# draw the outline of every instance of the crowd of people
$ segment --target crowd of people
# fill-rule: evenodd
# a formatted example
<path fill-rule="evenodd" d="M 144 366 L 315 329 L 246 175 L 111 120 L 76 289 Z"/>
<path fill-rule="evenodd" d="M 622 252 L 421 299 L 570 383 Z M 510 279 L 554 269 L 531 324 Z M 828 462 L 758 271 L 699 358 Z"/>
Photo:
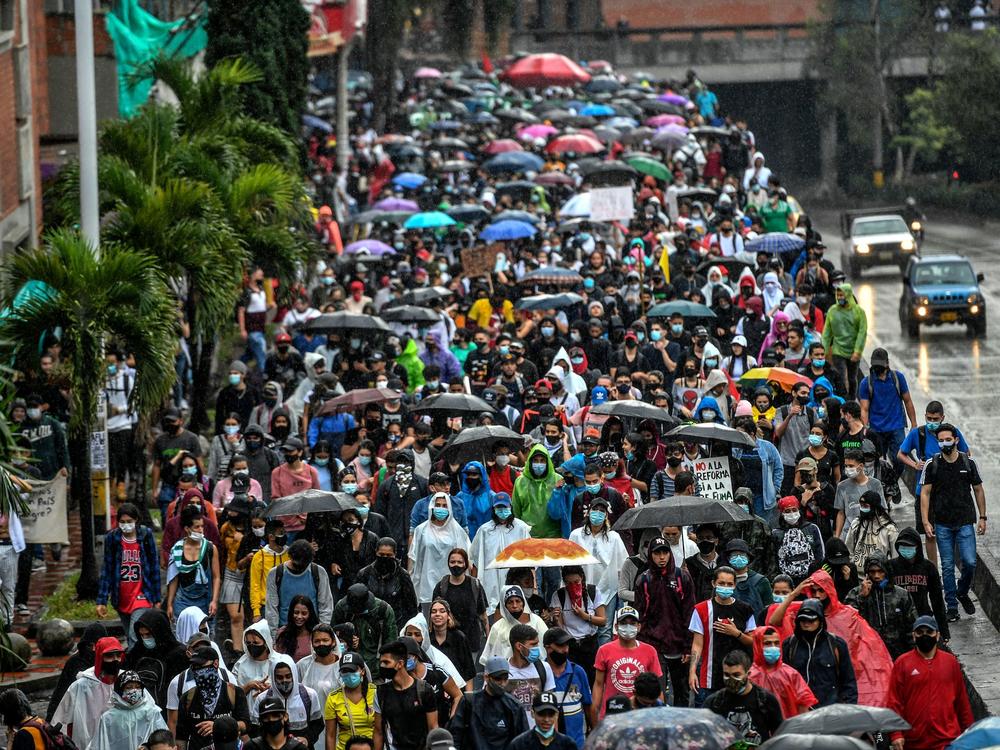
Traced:
<path fill-rule="evenodd" d="M 96 623 L 87 629 L 41 719 L 17 689 L 0 694 L 0 711 L 16 750 L 43 750 L 56 723 L 80 750 L 207 748 L 366 750 L 579 748 L 606 716 L 655 706 L 706 707 L 731 723 L 749 748 L 770 738 L 784 719 L 835 703 L 891 707 L 913 728 L 870 739 L 894 750 L 940 750 L 973 721 L 961 673 L 947 645 L 960 608 L 971 615 L 976 534 L 986 531 L 984 491 L 969 445 L 934 400 L 919 418 L 906 381 L 883 348 L 866 352 L 867 319 L 843 273 L 826 257 L 823 239 L 765 159 L 752 132 L 694 74 L 667 87 L 595 70 L 591 82 L 517 90 L 478 70 L 424 76 L 402 88 L 403 134 L 366 131 L 367 105 L 359 96 L 349 169 L 338 172 L 328 136 L 311 132 L 309 154 L 318 201 L 316 236 L 326 252 L 283 307 L 273 281 L 253 268 L 233 319 L 245 347 L 223 370 L 211 431 L 204 436 L 186 428 L 185 346 L 178 347 L 179 386 L 150 447 L 155 512 L 128 501 L 137 476 L 130 352 L 109 352 L 107 390 L 116 517 L 105 541 L 97 614 L 121 619 L 123 640 Z M 68 395 L 46 374 L 59 363 L 59 340 L 51 339 L 11 411 L 28 469 L 45 480 L 69 469 L 64 428 Z M 703 493 L 699 461 L 728 458 L 734 521 L 615 530 L 630 508 Z M 23 546 L 14 517 L 0 520 L 0 572 L 8 604 L 21 608 L 42 550 Z M 523 539 L 574 541 L 594 559 L 584 566 L 497 568 L 490 565 L 506 547 Z M 625 175 L 636 206 L 633 219 L 603 223 L 564 208 L 604 184 L 610 173 Z M 338 511 L 273 515 L 270 504 L 310 489 L 353 499 Z M 475 456 L 451 446 L 469 428 L 491 425 L 517 434 L 477 444 Z M 656 407 L 658 418 L 617 417 L 608 407 L 633 401 Z M 525 225 L 498 245 L 479 237 L 499 220 Z M 680 423 L 717 427 L 704 441 L 668 434 Z M 440 393 L 469 396 L 463 411 L 428 408 Z M 594 156 L 558 146 L 566 136 L 599 144 Z M 917 499 L 912 519 L 896 507 L 907 490 Z M 639 124 L 659 114 L 674 135 Z"/>

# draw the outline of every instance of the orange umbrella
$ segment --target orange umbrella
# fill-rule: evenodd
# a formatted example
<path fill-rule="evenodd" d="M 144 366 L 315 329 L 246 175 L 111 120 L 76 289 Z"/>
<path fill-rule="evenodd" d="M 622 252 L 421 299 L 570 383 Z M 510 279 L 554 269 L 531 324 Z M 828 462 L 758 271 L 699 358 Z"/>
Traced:
<path fill-rule="evenodd" d="M 812 387 L 813 381 L 809 378 L 791 370 L 780 367 L 759 367 L 753 368 L 742 375 L 739 380 L 740 384 L 752 387 L 772 382 L 778 383 L 786 391 L 790 391 L 798 383 L 803 382 Z"/>
<path fill-rule="evenodd" d="M 487 569 L 530 567 L 560 567 L 568 565 L 588 565 L 600 562 L 580 545 L 567 539 L 541 539 L 529 538 L 512 543 L 502 550 L 495 560 L 488 565 Z"/>

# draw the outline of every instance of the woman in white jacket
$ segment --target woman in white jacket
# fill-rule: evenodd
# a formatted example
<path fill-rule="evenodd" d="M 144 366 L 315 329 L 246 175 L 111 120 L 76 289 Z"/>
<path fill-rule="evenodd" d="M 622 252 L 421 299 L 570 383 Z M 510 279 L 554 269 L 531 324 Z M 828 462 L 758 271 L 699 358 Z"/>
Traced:
<path fill-rule="evenodd" d="M 506 587 L 505 580 L 506 570 L 488 567 L 505 548 L 515 542 L 529 538 L 531 529 L 528 524 L 513 516 L 511 498 L 505 493 L 496 493 L 492 506 L 491 520 L 480 526 L 472 543 L 470 553 L 471 575 L 477 578 L 482 585 L 486 594 L 487 606 L 487 615 L 491 619 L 499 604 L 502 592 Z"/>
<path fill-rule="evenodd" d="M 442 572 L 448 570 L 448 557 L 452 549 L 459 548 L 469 551 L 470 543 L 468 534 L 454 518 L 450 496 L 444 492 L 437 492 L 430 498 L 428 520 L 418 525 L 414 531 L 408 554 L 410 563 L 409 570 L 418 601 L 426 611 L 433 597 L 434 588 L 441 578 Z"/>
<path fill-rule="evenodd" d="M 136 748 L 146 741 L 154 731 L 168 728 L 153 698 L 144 688 L 139 673 L 130 670 L 120 672 L 115 681 L 113 691 L 110 698 L 110 708 L 102 714 L 96 733 L 89 746 L 89 750 L 119 750 Z"/>

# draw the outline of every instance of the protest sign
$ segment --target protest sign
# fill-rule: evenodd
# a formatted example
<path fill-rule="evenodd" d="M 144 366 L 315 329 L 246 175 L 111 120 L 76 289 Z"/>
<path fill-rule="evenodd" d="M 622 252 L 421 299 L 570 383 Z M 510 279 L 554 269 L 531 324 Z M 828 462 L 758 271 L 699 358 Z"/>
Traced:
<path fill-rule="evenodd" d="M 724 456 L 697 459 L 694 464 L 699 489 L 698 494 L 704 497 L 727 501 L 733 501 L 732 477 L 730 469 L 729 458 Z"/>
<path fill-rule="evenodd" d="M 591 221 L 606 221 L 629 220 L 633 218 L 634 212 L 633 189 L 629 186 L 618 187 L 595 188 L 591 190 Z"/>
<path fill-rule="evenodd" d="M 20 516 L 26 543 L 54 543 L 69 544 L 66 502 L 68 484 L 66 478 L 58 476 L 48 482 L 31 481 L 32 491 L 24 497 L 28 506 L 28 512 Z"/>

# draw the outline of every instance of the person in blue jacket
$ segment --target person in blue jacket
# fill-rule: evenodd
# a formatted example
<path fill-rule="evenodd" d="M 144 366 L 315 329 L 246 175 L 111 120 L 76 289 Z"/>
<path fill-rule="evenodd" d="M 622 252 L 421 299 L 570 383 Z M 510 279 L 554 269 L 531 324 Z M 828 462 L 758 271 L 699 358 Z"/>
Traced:
<path fill-rule="evenodd" d="M 726 420 L 722 413 L 717 401 L 714 397 L 705 395 L 698 403 L 694 411 L 696 420 L 701 423 L 712 422 L 725 425 Z"/>
<path fill-rule="evenodd" d="M 451 501 L 451 508 L 454 519 L 468 532 L 468 523 L 465 503 L 460 493 L 454 495 L 450 495 L 451 485 L 451 478 L 443 472 L 432 472 L 428 480 L 428 495 L 422 498 L 415 503 L 410 515 L 409 535 L 412 535 L 417 526 L 429 519 L 430 500 L 436 493 L 443 492 L 449 494 Z"/>
<path fill-rule="evenodd" d="M 333 456 L 339 456 L 347 432 L 358 427 L 355 418 L 350 414 L 336 413 L 322 416 L 316 416 L 309 420 L 307 435 L 308 445 L 310 449 L 314 448 L 319 440 L 326 440 L 330 445 Z"/>
<path fill-rule="evenodd" d="M 474 538 L 480 526 L 491 520 L 492 516 L 492 506 L 495 495 L 491 488 L 486 468 L 480 461 L 469 461 L 462 469 L 460 473 L 461 490 L 453 499 L 457 498 L 462 501 L 465 511 L 465 518 L 470 539 Z"/>
<path fill-rule="evenodd" d="M 823 406 L 823 402 L 826 398 L 831 397 L 843 404 L 845 400 L 837 394 L 830 380 L 825 376 L 819 376 L 814 382 L 810 392 L 810 400 L 807 404 L 807 407 L 818 409 Z"/>

